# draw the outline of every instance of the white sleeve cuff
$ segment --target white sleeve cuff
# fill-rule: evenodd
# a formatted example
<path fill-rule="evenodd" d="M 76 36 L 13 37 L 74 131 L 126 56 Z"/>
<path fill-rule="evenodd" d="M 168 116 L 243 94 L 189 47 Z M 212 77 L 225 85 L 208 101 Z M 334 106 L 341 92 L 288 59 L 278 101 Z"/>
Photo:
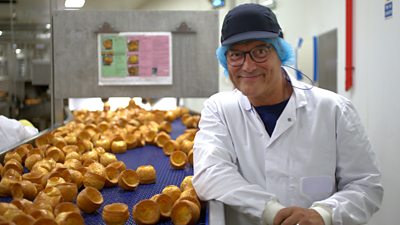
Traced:
<path fill-rule="evenodd" d="M 273 221 L 276 215 L 281 209 L 285 208 L 284 206 L 280 204 L 277 200 L 271 200 L 265 204 L 265 208 L 263 212 L 262 217 L 263 224 L 268 225 L 272 225 L 273 223 Z"/>
<path fill-rule="evenodd" d="M 323 219 L 325 225 L 332 225 L 332 210 L 330 208 L 319 205 L 318 206 L 314 205 L 315 206 L 310 207 L 310 209 L 313 209 L 319 213 Z"/>

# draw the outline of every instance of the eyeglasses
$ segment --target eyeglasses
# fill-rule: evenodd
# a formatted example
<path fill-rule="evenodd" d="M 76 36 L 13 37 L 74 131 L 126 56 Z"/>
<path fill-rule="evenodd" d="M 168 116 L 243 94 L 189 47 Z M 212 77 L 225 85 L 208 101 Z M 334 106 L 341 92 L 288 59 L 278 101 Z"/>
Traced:
<path fill-rule="evenodd" d="M 251 59 L 255 62 L 257 63 L 261 63 L 266 61 L 272 50 L 270 50 L 274 47 L 271 45 L 264 45 L 260 46 L 257 46 L 252 49 L 248 51 L 228 50 L 226 54 L 227 63 L 231 66 L 235 67 L 239 67 L 243 65 L 245 61 L 246 57 L 246 54 L 249 54 Z"/>

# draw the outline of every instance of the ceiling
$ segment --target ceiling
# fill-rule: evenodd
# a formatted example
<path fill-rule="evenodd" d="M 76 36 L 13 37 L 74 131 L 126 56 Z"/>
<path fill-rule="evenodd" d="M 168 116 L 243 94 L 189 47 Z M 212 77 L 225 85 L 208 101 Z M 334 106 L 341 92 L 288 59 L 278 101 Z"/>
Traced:
<path fill-rule="evenodd" d="M 64 0 L 0 0 L 0 30 L 4 34 L 0 37 L 0 41 L 9 41 L 12 36 L 12 30 L 14 31 L 13 36 L 14 39 L 22 39 L 20 41 L 36 39 L 37 34 L 48 32 L 46 25 L 50 23 L 51 19 L 50 15 L 53 10 L 64 10 Z M 110 0 L 86 0 L 84 7 L 80 10 L 119 10 L 140 9 L 145 4 L 153 0 L 116 0 L 118 1 Z"/>
<path fill-rule="evenodd" d="M 15 23 L 45 23 L 50 21 L 50 0 L 14 0 L 11 5 L 9 0 L 2 0 L 0 3 L 0 24 L 9 23 L 12 17 Z"/>
<path fill-rule="evenodd" d="M 64 0 L 0 0 L 0 30 L 2 24 L 4 30 L 6 24 L 11 24 L 11 18 L 15 18 L 13 21 L 14 25 L 19 24 L 43 24 L 50 23 L 50 6 L 55 10 L 64 10 Z M 87 0 L 82 10 L 100 10 L 137 9 L 141 7 L 145 2 L 147 3 L 152 0 L 120 0 L 116 1 L 108 0 Z M 25 26 L 20 28 L 26 28 Z"/>

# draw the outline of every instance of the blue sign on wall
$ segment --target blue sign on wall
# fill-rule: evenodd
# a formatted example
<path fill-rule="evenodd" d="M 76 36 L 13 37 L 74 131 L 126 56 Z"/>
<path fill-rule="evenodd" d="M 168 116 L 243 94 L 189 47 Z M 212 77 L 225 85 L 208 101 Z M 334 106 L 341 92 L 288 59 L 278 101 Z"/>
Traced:
<path fill-rule="evenodd" d="M 385 18 L 387 18 L 392 17 L 393 13 L 393 3 L 394 2 L 390 1 L 386 3 L 385 4 Z"/>

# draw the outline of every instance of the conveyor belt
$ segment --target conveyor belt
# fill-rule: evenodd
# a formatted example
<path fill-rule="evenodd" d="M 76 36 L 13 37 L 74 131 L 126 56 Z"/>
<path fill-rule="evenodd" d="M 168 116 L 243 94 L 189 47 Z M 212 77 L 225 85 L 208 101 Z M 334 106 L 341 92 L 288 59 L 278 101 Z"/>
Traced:
<path fill-rule="evenodd" d="M 154 195 L 160 193 L 165 186 L 170 185 L 175 185 L 179 186 L 184 177 L 189 175 L 193 175 L 193 168 L 188 164 L 184 170 L 178 170 L 172 169 L 169 163 L 169 157 L 164 154 L 161 148 L 154 146 L 149 145 L 142 147 L 128 150 L 125 154 L 116 154 L 117 158 L 126 164 L 127 168 L 136 170 L 137 167 L 141 165 L 152 165 L 156 169 L 157 179 L 155 184 L 140 184 L 135 191 L 125 191 L 118 186 L 105 188 L 101 190 L 104 200 L 104 202 L 100 208 L 95 213 L 89 214 L 81 212 L 87 225 L 95 225 L 104 224 L 101 215 L 104 206 L 116 202 L 120 202 L 128 204 L 130 216 L 126 224 L 135 224 L 133 220 L 132 213 L 133 206 L 142 199 L 150 198 Z M 181 122 L 178 120 L 172 123 L 173 130 L 170 135 L 174 139 L 186 129 Z M 207 210 L 203 210 L 198 224 L 201 225 L 208 224 L 207 220 L 208 214 Z M 159 224 L 170 225 L 172 222 L 169 220 L 158 223 Z M 0 202 L 8 201 L 12 200 L 9 198 L 0 198 Z"/>

